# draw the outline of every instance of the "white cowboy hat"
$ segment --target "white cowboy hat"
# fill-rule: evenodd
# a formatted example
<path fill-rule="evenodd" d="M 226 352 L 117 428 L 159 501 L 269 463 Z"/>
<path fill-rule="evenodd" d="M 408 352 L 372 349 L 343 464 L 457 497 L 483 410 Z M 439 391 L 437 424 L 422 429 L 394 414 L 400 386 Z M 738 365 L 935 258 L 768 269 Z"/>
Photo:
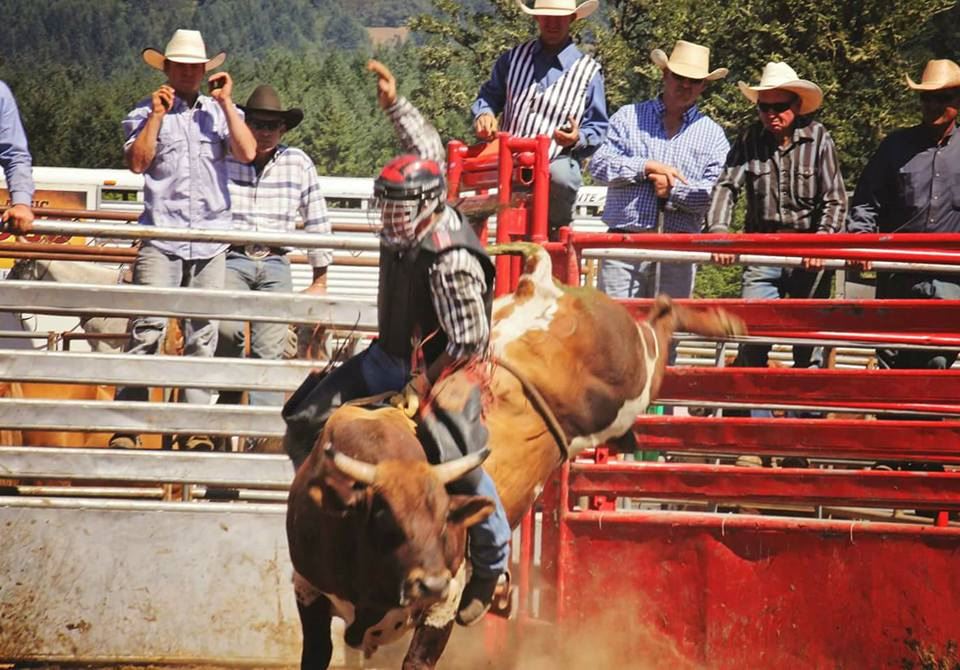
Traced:
<path fill-rule="evenodd" d="M 222 65 L 226 57 L 226 52 L 221 52 L 211 58 L 207 58 L 205 45 L 200 32 L 195 30 L 178 29 L 168 43 L 163 53 L 153 48 L 147 48 L 143 50 L 142 57 L 145 62 L 152 67 L 162 71 L 164 67 L 164 61 L 169 60 L 173 62 L 190 64 L 205 63 L 205 70 L 209 71 Z"/>
<path fill-rule="evenodd" d="M 756 86 L 752 87 L 742 81 L 738 81 L 738 87 L 745 97 L 753 103 L 757 103 L 760 91 L 785 90 L 794 93 L 800 98 L 800 105 L 799 114 L 803 115 L 811 113 L 820 107 L 823 96 L 822 90 L 814 83 L 806 80 L 800 79 L 792 68 L 783 62 L 768 62 L 762 72 L 760 83 Z"/>
<path fill-rule="evenodd" d="M 925 67 L 919 84 L 915 83 L 907 74 L 906 81 L 909 88 L 919 91 L 933 91 L 960 87 L 960 65 L 949 59 L 929 60 Z"/>
<path fill-rule="evenodd" d="M 594 12 L 598 6 L 598 0 L 589 0 L 578 6 L 575 0 L 535 0 L 532 8 L 527 7 L 522 0 L 516 0 L 522 11 L 530 15 L 539 16 L 563 16 L 574 15 L 574 20 L 585 18 Z"/>
<path fill-rule="evenodd" d="M 709 70 L 709 58 L 710 50 L 706 47 L 678 39 L 668 59 L 663 49 L 655 49 L 650 52 L 650 57 L 653 63 L 663 70 L 667 69 L 680 76 L 692 79 L 716 80 L 727 76 L 729 70 L 725 68 L 718 68 L 712 71 Z"/>

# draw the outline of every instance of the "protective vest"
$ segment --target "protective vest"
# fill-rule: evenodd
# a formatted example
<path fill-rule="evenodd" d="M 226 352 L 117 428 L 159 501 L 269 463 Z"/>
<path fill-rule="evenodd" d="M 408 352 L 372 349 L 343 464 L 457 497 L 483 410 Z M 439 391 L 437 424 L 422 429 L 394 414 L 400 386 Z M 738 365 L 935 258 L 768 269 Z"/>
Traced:
<path fill-rule="evenodd" d="M 514 48 L 511 53 L 506 89 L 503 130 L 515 136 L 530 138 L 541 134 L 552 137 L 555 130 L 567 122 L 569 115 L 581 122 L 585 108 L 587 89 L 594 76 L 600 72 L 600 65 L 589 55 L 584 54 L 551 85 L 541 90 L 539 83 L 534 79 L 534 50 L 537 40 L 533 40 Z M 564 149 L 551 139 L 550 159 L 557 157 Z"/>
<path fill-rule="evenodd" d="M 433 362 L 446 348 L 448 341 L 447 335 L 442 330 L 434 307 L 428 273 L 441 254 L 460 248 L 467 249 L 479 260 L 485 274 L 486 290 L 484 296 L 485 310 L 489 322 L 491 316 L 495 269 L 472 228 L 464 222 L 457 230 L 450 230 L 442 221 L 413 249 L 398 251 L 381 244 L 380 251 L 378 302 L 379 345 L 388 353 L 409 360 L 414 348 L 414 342 L 431 337 L 423 344 L 422 351 L 427 365 Z M 446 216 L 460 216 L 456 211 L 448 208 Z"/>

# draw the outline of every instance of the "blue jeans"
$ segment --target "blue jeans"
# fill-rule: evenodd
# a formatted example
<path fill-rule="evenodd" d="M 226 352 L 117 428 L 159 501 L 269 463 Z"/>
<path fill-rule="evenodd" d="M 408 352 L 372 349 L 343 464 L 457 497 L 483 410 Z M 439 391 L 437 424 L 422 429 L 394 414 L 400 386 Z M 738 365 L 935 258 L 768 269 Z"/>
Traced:
<path fill-rule="evenodd" d="M 573 217 L 573 210 L 579 189 L 582 185 L 582 177 L 580 163 L 568 155 L 563 154 L 552 160 L 550 164 L 550 184 L 548 218 L 548 226 L 550 231 L 555 231 L 560 227 L 570 225 Z"/>
<path fill-rule="evenodd" d="M 474 574 L 482 578 L 496 577 L 507 570 L 510 556 L 510 544 L 512 533 L 507 518 L 494 482 L 487 472 L 480 466 L 480 476 L 476 484 L 470 483 L 471 477 L 467 477 L 449 484 L 447 488 L 452 494 L 487 497 L 494 502 L 495 508 L 494 512 L 484 520 L 468 528 L 471 564 Z"/>
<path fill-rule="evenodd" d="M 659 293 L 664 293 L 673 298 L 686 299 L 692 296 L 697 265 L 689 263 L 673 263 L 649 261 L 629 261 L 614 259 L 602 259 L 596 280 L 598 289 L 613 298 L 621 299 L 636 298 L 654 298 Z M 676 362 L 677 348 L 676 343 L 671 343 L 668 360 L 668 364 L 672 365 Z M 666 408 L 667 413 L 672 415 L 672 408 Z M 659 279 L 656 275 L 659 266 Z"/>
<path fill-rule="evenodd" d="M 742 281 L 742 297 L 747 300 L 772 299 L 789 299 L 830 298 L 833 274 L 831 271 L 810 271 L 799 268 L 789 268 L 754 266 L 747 266 L 744 271 Z M 739 367 L 767 367 L 771 345 L 756 345 L 742 344 L 733 365 Z M 822 365 L 824 360 L 824 349 L 798 345 L 793 347 L 794 368 L 803 368 Z M 750 410 L 753 417 L 772 417 L 772 411 L 764 409 Z"/>
<path fill-rule="evenodd" d="M 597 279 L 597 286 L 599 290 L 614 298 L 624 299 L 629 298 L 654 298 L 658 292 L 666 294 L 672 298 L 687 299 L 692 295 L 697 265 L 689 263 L 681 263 L 646 261 L 637 262 L 613 259 L 603 259 L 600 264 Z M 659 287 L 656 276 L 658 264 L 660 269 Z"/>
<path fill-rule="evenodd" d="M 284 446 L 297 469 L 309 454 L 326 421 L 336 408 L 349 400 L 391 391 L 400 391 L 408 381 L 411 371 L 407 360 L 389 355 L 375 341 L 369 348 L 353 357 L 327 375 L 311 374 L 284 405 L 283 416 L 287 424 Z M 510 527 L 493 481 L 485 471 L 480 477 L 468 477 L 449 484 L 451 493 L 486 496 L 495 502 L 495 512 L 483 521 L 470 527 L 471 560 L 476 574 L 483 576 L 496 576 L 506 569 L 509 556 Z"/>
<path fill-rule="evenodd" d="M 224 285 L 225 266 L 224 253 L 209 259 L 187 260 L 165 253 L 146 243 L 140 248 L 133 270 L 133 284 L 162 288 L 187 287 L 201 289 L 222 289 Z M 148 355 L 157 353 L 167 325 L 167 318 L 155 316 L 141 316 L 131 320 L 131 336 L 124 351 L 133 354 Z M 211 319 L 184 319 L 183 329 L 184 341 L 184 356 L 212 357 L 217 347 L 217 322 Z M 211 392 L 206 389 L 183 388 L 180 394 L 181 401 L 196 404 L 210 404 Z M 148 401 L 148 390 L 144 387 L 119 387 L 114 398 L 121 400 Z"/>
<path fill-rule="evenodd" d="M 286 256 L 270 255 L 260 259 L 253 259 L 242 253 L 228 250 L 226 258 L 226 271 L 225 288 L 234 291 L 259 291 L 273 293 L 293 293 L 293 287 L 289 260 Z M 287 323 L 250 322 L 250 358 L 266 360 L 281 360 L 284 351 L 289 329 Z M 222 357 L 244 357 L 246 348 L 246 321 L 220 321 L 218 343 L 216 355 Z M 283 404 L 283 392 L 249 391 L 248 404 L 258 406 Z M 220 395 L 220 401 L 229 404 L 239 404 L 241 393 L 237 391 L 223 391 Z"/>

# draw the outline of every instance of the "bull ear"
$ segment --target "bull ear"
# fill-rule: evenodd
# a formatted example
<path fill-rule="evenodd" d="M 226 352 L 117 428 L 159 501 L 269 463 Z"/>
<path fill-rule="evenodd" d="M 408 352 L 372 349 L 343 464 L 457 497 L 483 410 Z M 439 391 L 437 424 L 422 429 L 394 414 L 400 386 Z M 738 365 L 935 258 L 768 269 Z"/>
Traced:
<path fill-rule="evenodd" d="M 467 528 L 484 520 L 494 512 L 495 508 L 493 501 L 488 498 L 480 496 L 472 496 L 452 495 L 449 502 L 448 521 Z"/>

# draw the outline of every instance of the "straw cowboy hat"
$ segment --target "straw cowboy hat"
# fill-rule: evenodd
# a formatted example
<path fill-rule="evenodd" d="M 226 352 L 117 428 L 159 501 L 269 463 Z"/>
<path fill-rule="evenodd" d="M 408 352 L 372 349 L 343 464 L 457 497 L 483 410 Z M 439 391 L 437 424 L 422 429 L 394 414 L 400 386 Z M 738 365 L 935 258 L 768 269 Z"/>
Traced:
<path fill-rule="evenodd" d="M 760 91 L 785 90 L 794 93 L 800 98 L 800 105 L 799 114 L 803 115 L 811 113 L 821 106 L 823 95 L 822 90 L 814 83 L 806 80 L 800 79 L 792 68 L 783 62 L 768 62 L 762 72 L 760 83 L 756 86 L 751 87 L 742 81 L 738 81 L 738 87 L 745 97 L 753 103 L 757 103 Z"/>
<path fill-rule="evenodd" d="M 692 79 L 716 80 L 727 76 L 729 70 L 725 68 L 718 68 L 712 71 L 709 70 L 709 58 L 710 50 L 706 47 L 678 39 L 668 59 L 663 49 L 655 49 L 650 52 L 651 61 L 662 70 L 668 70 L 680 76 Z"/>
<path fill-rule="evenodd" d="M 950 60 L 929 60 L 925 67 L 919 84 L 915 83 L 907 74 L 906 81 L 909 88 L 919 91 L 933 91 L 960 87 L 960 65 Z"/>
<path fill-rule="evenodd" d="M 295 128 L 302 120 L 305 113 L 299 108 L 284 109 L 276 92 L 270 85 L 260 85 L 251 94 L 244 105 L 240 106 L 246 115 L 254 114 L 267 117 L 281 119 L 288 130 Z"/>
<path fill-rule="evenodd" d="M 532 8 L 527 7 L 522 0 L 516 0 L 522 11 L 530 15 L 539 16 L 563 16 L 574 15 L 574 20 L 585 18 L 594 12 L 598 6 L 598 0 L 589 0 L 578 6 L 575 0 L 535 0 Z"/>
<path fill-rule="evenodd" d="M 162 71 L 164 67 L 164 61 L 169 60 L 173 62 L 190 64 L 205 63 L 205 70 L 209 71 L 222 65 L 226 57 L 226 52 L 221 52 L 211 58 L 207 58 L 204 42 L 200 32 L 195 30 L 178 29 L 167 44 L 164 52 L 160 53 L 157 49 L 147 48 L 143 50 L 142 57 L 145 62 L 152 67 Z"/>

